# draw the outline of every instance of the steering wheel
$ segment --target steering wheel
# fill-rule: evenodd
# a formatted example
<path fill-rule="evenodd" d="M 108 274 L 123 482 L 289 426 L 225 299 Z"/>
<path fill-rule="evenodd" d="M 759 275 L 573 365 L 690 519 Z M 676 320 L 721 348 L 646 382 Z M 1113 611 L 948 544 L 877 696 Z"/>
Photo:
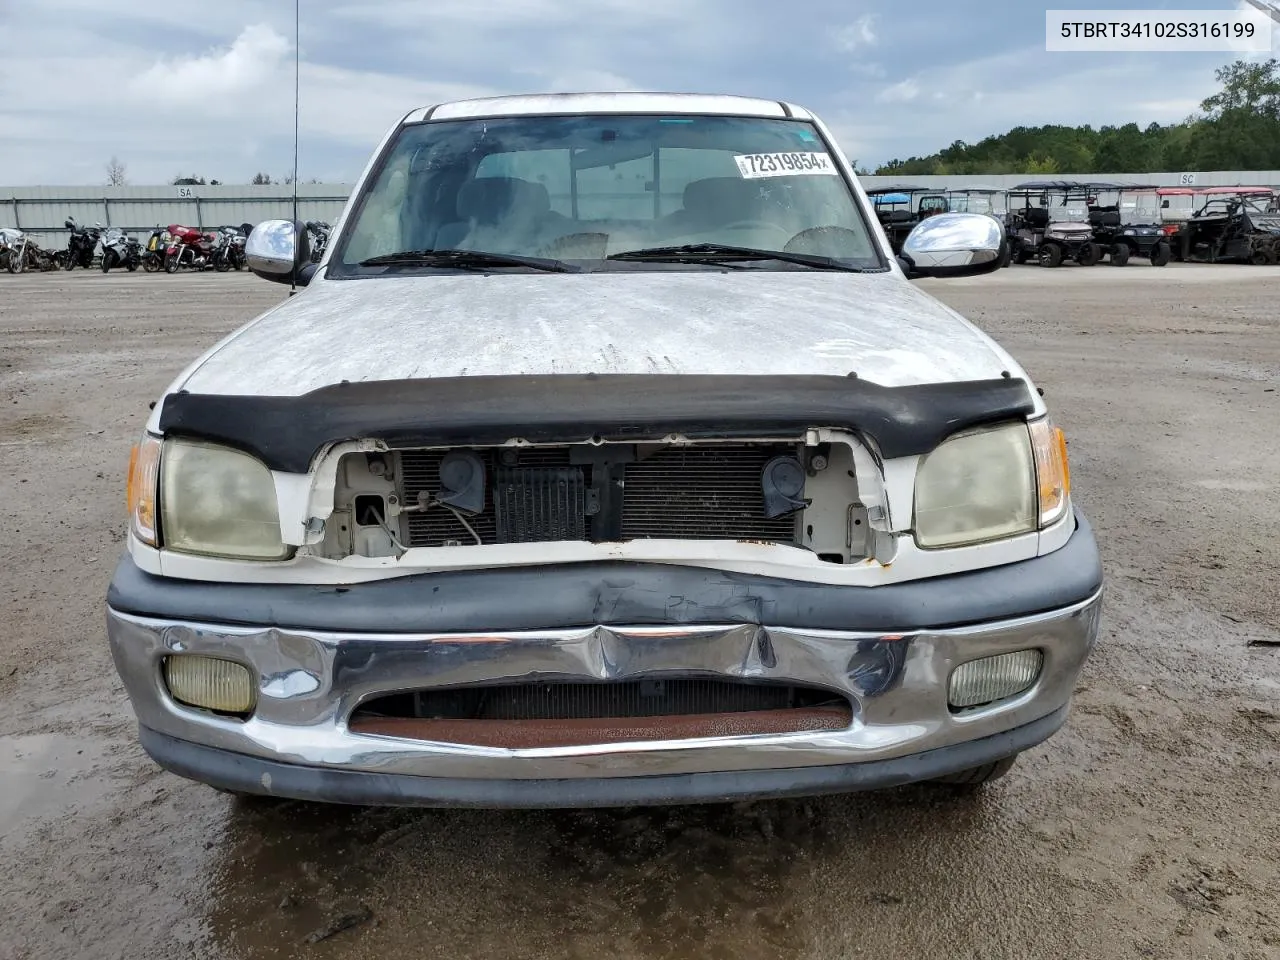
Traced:
<path fill-rule="evenodd" d="M 834 225 L 807 228 L 792 236 L 783 248 L 783 252 L 831 256 L 830 250 L 834 249 L 844 251 L 855 250 L 865 245 L 865 238 L 855 231 L 845 227 Z"/>

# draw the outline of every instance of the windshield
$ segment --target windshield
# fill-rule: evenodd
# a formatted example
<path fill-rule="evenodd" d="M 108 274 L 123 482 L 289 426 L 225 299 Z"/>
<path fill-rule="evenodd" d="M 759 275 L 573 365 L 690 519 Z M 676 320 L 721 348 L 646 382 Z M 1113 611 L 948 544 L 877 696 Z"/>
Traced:
<path fill-rule="evenodd" d="M 1236 195 L 1207 200 L 1195 216 L 1204 216 L 1225 215 L 1235 212 L 1242 207 L 1248 212 L 1256 214 L 1264 214 L 1268 212 L 1269 198 L 1265 195 Z"/>
<path fill-rule="evenodd" d="M 1002 198 L 994 194 L 976 193 L 974 194 L 953 194 L 948 197 L 949 209 L 954 212 L 965 212 L 986 214 L 990 215 L 1004 212 L 1002 203 L 997 203 Z"/>
<path fill-rule="evenodd" d="M 338 276 L 366 275 L 394 267 L 364 262 L 406 252 L 461 250 L 576 262 L 586 269 L 690 269 L 690 262 L 613 262 L 605 259 L 631 251 L 710 244 L 824 258 L 854 267 L 878 268 L 884 265 L 850 189 L 813 124 L 804 121 L 712 116 L 591 116 L 527 117 L 420 123 L 401 130 L 362 193 L 330 268 Z M 438 258 L 419 257 L 417 262 L 398 261 L 393 269 L 451 269 Z M 754 268 L 809 269 L 803 263 L 753 260 Z"/>

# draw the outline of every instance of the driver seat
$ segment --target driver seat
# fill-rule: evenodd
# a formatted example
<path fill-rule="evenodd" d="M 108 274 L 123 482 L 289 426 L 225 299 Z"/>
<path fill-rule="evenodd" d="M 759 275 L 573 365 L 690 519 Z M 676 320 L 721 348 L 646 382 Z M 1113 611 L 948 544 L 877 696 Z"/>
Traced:
<path fill-rule="evenodd" d="M 757 216 L 759 187 L 751 181 L 736 177 L 717 177 L 691 181 L 683 190 L 683 207 L 664 218 L 663 226 L 668 230 L 683 232 L 696 232 L 708 230 L 733 222 L 752 219 Z"/>

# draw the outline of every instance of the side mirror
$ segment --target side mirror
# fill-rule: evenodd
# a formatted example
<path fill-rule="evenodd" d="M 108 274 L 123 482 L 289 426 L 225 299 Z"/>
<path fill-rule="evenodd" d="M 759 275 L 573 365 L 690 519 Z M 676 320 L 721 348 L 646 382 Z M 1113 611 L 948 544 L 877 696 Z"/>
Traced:
<path fill-rule="evenodd" d="M 1007 249 L 1007 242 L 1003 225 L 997 219 L 983 214 L 963 213 L 939 213 L 923 220 L 914 227 L 903 243 L 902 256 L 910 265 L 909 276 L 924 276 L 941 277 L 975 275 L 997 270 Z"/>
<path fill-rule="evenodd" d="M 249 235 L 245 249 L 246 262 L 252 272 L 261 278 L 281 283 L 296 283 L 300 286 L 306 286 L 314 272 L 310 263 L 310 244 L 306 229 L 301 223 L 284 220 L 270 220 L 257 225 Z"/>

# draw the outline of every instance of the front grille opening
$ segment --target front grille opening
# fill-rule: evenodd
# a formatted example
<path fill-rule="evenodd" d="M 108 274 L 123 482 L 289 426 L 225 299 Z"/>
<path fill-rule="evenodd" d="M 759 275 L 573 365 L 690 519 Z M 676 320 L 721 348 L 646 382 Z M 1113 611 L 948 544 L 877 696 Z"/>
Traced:
<path fill-rule="evenodd" d="M 799 513 L 768 518 L 761 479 L 765 466 L 776 456 L 797 456 L 795 443 L 719 443 L 665 448 L 607 468 L 598 462 L 585 462 L 567 446 L 475 450 L 484 464 L 486 483 L 483 511 L 461 518 L 439 505 L 420 513 L 405 513 L 407 545 L 414 547 L 557 541 L 659 539 L 730 539 L 795 544 L 799 539 Z M 400 494 L 407 505 L 432 500 L 441 489 L 439 469 L 446 450 L 419 450 L 399 453 Z M 590 448 L 605 455 L 610 448 Z M 626 446 L 612 450 L 621 457 Z"/>
<path fill-rule="evenodd" d="M 517 720 L 643 717 L 698 713 L 740 712 L 818 706 L 846 702 L 842 695 L 823 688 L 704 678 L 656 678 L 631 681 L 596 682 L 562 681 L 438 689 L 382 697 L 364 704 L 360 711 L 387 716 L 462 719 Z"/>
<path fill-rule="evenodd" d="M 817 687 L 704 678 L 656 677 L 638 680 L 602 682 L 560 681 L 427 690 L 385 696 L 365 703 L 353 715 L 348 726 L 354 732 L 493 747 L 522 748 L 846 729 L 853 719 L 850 701 L 839 693 Z"/>

